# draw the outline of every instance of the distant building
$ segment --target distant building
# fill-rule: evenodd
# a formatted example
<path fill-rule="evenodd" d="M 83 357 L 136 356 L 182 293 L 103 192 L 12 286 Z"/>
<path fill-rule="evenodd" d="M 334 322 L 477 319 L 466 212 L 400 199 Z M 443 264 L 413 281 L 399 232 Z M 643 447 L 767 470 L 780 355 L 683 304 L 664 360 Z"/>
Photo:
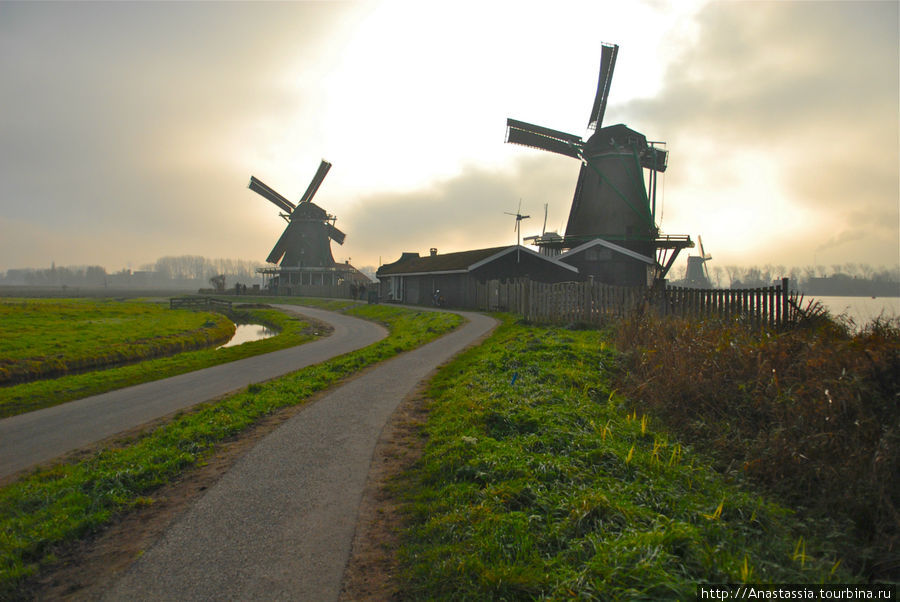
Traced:
<path fill-rule="evenodd" d="M 433 248 L 428 256 L 421 256 L 417 253 L 405 253 L 395 262 L 381 266 L 376 273 L 379 282 L 381 299 L 401 303 L 426 305 L 432 303 L 437 295 L 443 298 L 444 305 L 460 307 L 473 306 L 475 302 L 475 283 L 498 279 L 529 278 L 536 281 L 551 283 L 579 280 L 579 269 L 521 246 L 514 245 L 443 254 L 438 254 Z"/>

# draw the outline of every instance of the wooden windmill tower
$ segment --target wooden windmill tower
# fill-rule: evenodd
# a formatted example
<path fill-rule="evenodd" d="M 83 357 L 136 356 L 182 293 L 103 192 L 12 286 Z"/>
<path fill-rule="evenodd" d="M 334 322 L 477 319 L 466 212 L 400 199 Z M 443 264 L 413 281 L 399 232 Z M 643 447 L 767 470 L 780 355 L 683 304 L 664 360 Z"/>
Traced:
<path fill-rule="evenodd" d="M 508 118 L 506 142 L 532 147 L 574 158 L 582 162 L 564 237 L 537 237 L 534 243 L 540 247 L 547 246 L 555 250 L 572 249 L 596 239 L 600 239 L 648 258 L 655 258 L 655 277 L 664 278 L 681 248 L 693 246 L 688 236 L 660 237 L 655 218 L 656 176 L 666 170 L 668 153 L 640 133 L 621 124 L 602 126 L 618 50 L 618 45 L 603 44 L 598 86 L 587 127 L 593 134 L 585 140 L 579 136 Z M 610 264 L 603 269 L 607 279 L 631 282 L 646 280 L 646 263 L 630 261 L 627 255 L 609 258 Z M 675 251 L 668 258 L 668 251 Z"/>

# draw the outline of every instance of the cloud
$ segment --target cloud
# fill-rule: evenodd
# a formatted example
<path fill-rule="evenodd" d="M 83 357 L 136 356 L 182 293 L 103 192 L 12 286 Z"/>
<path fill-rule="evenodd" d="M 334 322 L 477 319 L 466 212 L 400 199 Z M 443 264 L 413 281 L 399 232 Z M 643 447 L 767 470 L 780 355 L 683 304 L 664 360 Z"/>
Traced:
<path fill-rule="evenodd" d="M 349 210 L 341 228 L 347 233 L 347 252 L 366 257 L 380 256 L 383 263 L 394 261 L 403 251 L 424 252 L 435 246 L 441 253 L 512 244 L 516 242 L 515 219 L 504 212 L 516 213 L 521 199 L 523 213 L 532 216 L 522 222 L 522 236 L 541 233 L 544 203 L 550 203 L 547 230 L 555 230 L 566 222 L 580 164 L 569 159 L 537 152 L 514 160 L 510 168 L 496 170 L 470 165 L 456 176 L 439 181 L 426 188 L 398 193 L 379 193 L 364 197 Z M 560 190 L 568 191 L 561 197 Z"/>
<path fill-rule="evenodd" d="M 0 3 L 0 107 L 0 180 L 0 215 L 12 223 L 29 223 L 48 238 L 68 242 L 73 260 L 117 266 L 130 258 L 146 263 L 161 254 L 244 254 L 240 246 L 226 244 L 236 237 L 216 234 L 236 227 L 229 222 L 249 210 L 249 203 L 239 204 L 236 210 L 221 201 L 230 197 L 241 200 L 248 174 L 235 175 L 240 169 L 234 149 L 252 147 L 256 138 L 267 138 L 285 112 L 303 110 L 303 87 L 314 87 L 317 75 L 312 67 L 289 83 L 283 80 L 285 65 L 328 67 L 323 57 L 350 5 L 326 3 L 269 4 L 262 10 L 249 3 L 206 4 L 202 3 L 6 3 Z M 11 237 L 4 236 L 0 248 L 4 262 L 23 261 L 29 266 L 49 263 L 48 255 L 58 244 L 12 248 Z"/>
<path fill-rule="evenodd" d="M 900 149 L 897 142 L 900 137 L 900 66 L 898 62 L 898 4 L 894 2 L 712 2 L 696 14 L 696 39 L 671 59 L 659 95 L 630 102 L 620 108 L 630 123 L 667 139 L 672 152 L 668 182 L 682 219 L 678 225 L 705 223 L 716 231 L 704 231 L 704 239 L 727 254 L 737 238 L 755 239 L 755 247 L 738 247 L 745 254 L 772 254 L 775 240 L 786 251 L 802 239 L 810 259 L 816 247 L 835 248 L 821 240 L 858 240 L 866 236 L 865 261 L 896 262 L 900 248 Z M 733 213 L 735 204 L 767 216 L 770 222 L 782 215 L 800 219 L 789 223 L 790 237 L 766 228 L 747 230 L 758 219 L 713 223 L 709 212 L 720 210 Z M 717 199 L 722 208 L 698 205 L 698 198 Z M 731 257 L 734 262 L 747 262 L 747 257 Z"/>

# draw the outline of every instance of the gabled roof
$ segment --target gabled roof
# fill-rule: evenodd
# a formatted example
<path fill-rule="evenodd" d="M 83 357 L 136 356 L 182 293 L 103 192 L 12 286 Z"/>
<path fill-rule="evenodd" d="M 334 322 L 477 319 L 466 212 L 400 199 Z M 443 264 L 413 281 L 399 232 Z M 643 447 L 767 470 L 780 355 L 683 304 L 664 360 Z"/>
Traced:
<path fill-rule="evenodd" d="M 556 260 L 563 261 L 572 257 L 572 256 L 583 252 L 590 248 L 597 246 L 602 246 L 635 259 L 654 266 L 656 262 L 654 259 L 603 239 L 597 238 L 582 244 L 556 257 Z"/>
<path fill-rule="evenodd" d="M 466 273 L 477 269 L 518 249 L 520 253 L 525 253 L 577 274 L 578 270 L 572 266 L 561 264 L 528 248 L 514 246 L 497 247 L 429 256 L 413 256 L 403 260 L 381 266 L 377 272 L 377 276 L 400 275 L 408 275 Z"/>

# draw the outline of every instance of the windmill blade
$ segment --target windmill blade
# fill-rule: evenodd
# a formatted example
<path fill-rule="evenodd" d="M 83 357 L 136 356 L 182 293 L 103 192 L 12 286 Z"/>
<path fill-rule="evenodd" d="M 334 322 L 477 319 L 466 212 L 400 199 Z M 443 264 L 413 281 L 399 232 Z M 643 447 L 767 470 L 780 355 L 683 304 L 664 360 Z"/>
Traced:
<path fill-rule="evenodd" d="M 700 254 L 701 258 L 705 258 L 706 255 L 704 249 L 702 240 L 702 236 L 698 235 L 698 239 L 700 251 Z"/>
<path fill-rule="evenodd" d="M 545 212 L 543 224 L 542 229 L 542 237 L 546 232 L 546 226 L 548 214 L 548 203 L 545 203 L 544 208 L 545 208 Z"/>
<path fill-rule="evenodd" d="M 293 222 L 290 222 L 276 243 L 266 260 L 269 263 L 277 264 L 287 250 L 288 241 L 291 237 L 291 233 L 289 231 L 297 225 Z"/>
<path fill-rule="evenodd" d="M 603 44 L 602 47 L 600 71 L 597 91 L 591 113 L 588 128 L 595 130 L 601 127 L 606 107 L 618 50 L 618 45 Z"/>
<path fill-rule="evenodd" d="M 295 207 L 292 203 L 255 177 L 251 176 L 250 182 L 248 186 L 253 191 L 262 196 L 277 206 L 288 214 L 292 213 Z"/>
<path fill-rule="evenodd" d="M 562 132 L 512 119 L 508 119 L 506 142 L 540 149 L 560 154 L 574 158 L 581 158 L 581 150 L 584 143 L 580 137 Z"/>
<path fill-rule="evenodd" d="M 298 203 L 310 202 L 316 193 L 318 189 L 332 165 L 332 164 L 323 159 L 315 175 L 311 181 L 306 191 Z"/>
<path fill-rule="evenodd" d="M 341 245 L 343 245 L 346 236 L 343 232 L 338 229 L 333 225 L 329 223 L 326 228 L 329 238 Z"/>

